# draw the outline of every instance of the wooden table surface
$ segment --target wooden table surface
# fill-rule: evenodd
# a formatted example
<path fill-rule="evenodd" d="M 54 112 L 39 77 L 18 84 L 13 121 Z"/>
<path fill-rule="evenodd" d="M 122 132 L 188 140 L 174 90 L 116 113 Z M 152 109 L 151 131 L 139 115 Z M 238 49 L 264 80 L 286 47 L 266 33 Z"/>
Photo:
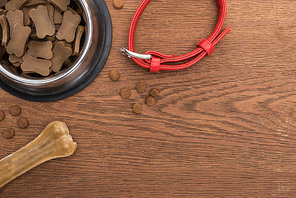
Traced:
<path fill-rule="evenodd" d="M 131 60 L 121 56 L 119 48 L 127 45 L 128 28 L 133 15 L 141 0 L 125 0 L 125 7 L 121 10 L 114 9 L 111 0 L 107 0 L 113 23 L 113 44 L 109 58 L 102 72 L 90 86 L 74 96 L 58 102 L 42 103 L 25 101 L 0 90 L 0 108 L 6 112 L 7 116 L 0 124 L 0 131 L 10 126 L 17 130 L 14 139 L 7 140 L 0 136 L 0 159 L 12 153 L 34 139 L 50 121 L 58 120 L 66 122 L 74 139 L 78 144 L 78 150 L 71 157 L 49 161 L 24 174 L 7 185 L 0 193 L 0 197 L 167 197 L 294 197 L 296 193 L 296 67 L 296 44 L 296 1 L 286 0 L 252 1 L 227 0 L 228 10 L 225 26 L 231 26 L 232 30 L 217 46 L 213 54 L 192 67 L 183 71 L 152 74 L 136 65 Z M 149 49 L 155 49 L 167 54 L 175 53 L 179 55 L 192 51 L 200 39 L 209 36 L 215 25 L 218 14 L 216 0 L 203 1 L 189 0 L 172 1 L 168 0 L 152 1 L 140 20 L 136 34 L 136 51 L 142 53 Z M 143 103 L 147 92 L 139 95 L 134 89 L 135 84 L 141 81 L 146 82 L 149 88 L 157 88 L 161 90 L 158 104 L 154 107 L 148 107 Z M 9 107 L 16 104 L 23 108 L 22 116 L 28 117 L 31 124 L 29 128 L 24 130 L 17 129 L 16 124 L 17 117 L 13 117 L 8 114 Z M 124 101 L 119 95 L 119 90 L 124 87 L 132 88 L 132 98 Z M 136 115 L 130 111 L 133 102 L 141 102 L 145 108 L 141 115 Z M 107 74 L 113 69 L 120 71 L 122 77 L 119 82 L 111 82 Z"/>

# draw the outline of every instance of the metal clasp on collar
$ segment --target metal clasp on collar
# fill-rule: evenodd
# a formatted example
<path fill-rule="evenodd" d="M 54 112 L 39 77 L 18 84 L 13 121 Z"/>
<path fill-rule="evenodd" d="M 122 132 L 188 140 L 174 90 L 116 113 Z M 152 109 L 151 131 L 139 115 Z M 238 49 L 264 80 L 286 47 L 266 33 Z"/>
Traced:
<path fill-rule="evenodd" d="M 150 60 L 152 59 L 152 55 L 139 54 L 134 52 L 132 52 L 128 50 L 125 48 L 121 47 L 120 49 L 123 55 L 127 55 L 129 58 L 133 58 L 131 57 L 145 60 Z"/>

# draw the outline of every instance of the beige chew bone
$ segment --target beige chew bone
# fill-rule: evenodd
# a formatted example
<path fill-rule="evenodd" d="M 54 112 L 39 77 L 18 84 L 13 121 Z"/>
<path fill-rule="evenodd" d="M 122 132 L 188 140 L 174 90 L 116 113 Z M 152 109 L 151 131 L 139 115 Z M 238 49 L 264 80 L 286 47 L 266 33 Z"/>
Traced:
<path fill-rule="evenodd" d="M 47 0 L 54 5 L 59 11 L 65 11 L 67 10 L 67 6 L 70 4 L 70 0 Z"/>
<path fill-rule="evenodd" d="M 80 46 L 81 38 L 83 34 L 84 30 L 84 27 L 80 25 L 79 25 L 76 32 L 76 36 L 74 45 L 73 56 L 78 56 L 78 55 L 80 51 Z"/>
<path fill-rule="evenodd" d="M 38 38 L 42 39 L 46 36 L 53 36 L 51 35 L 55 34 L 55 29 L 54 25 L 51 20 L 49 16 L 47 8 L 44 6 L 39 6 L 35 9 L 31 9 L 29 12 L 29 14 L 32 19 L 36 29 L 36 33 L 38 37 Z"/>
<path fill-rule="evenodd" d="M 23 56 L 23 63 L 21 64 L 21 68 L 24 73 L 35 73 L 39 74 L 43 76 L 47 76 L 49 75 L 51 71 L 50 68 L 52 65 L 51 61 L 50 60 L 40 59 L 33 57 L 27 54 Z"/>
<path fill-rule="evenodd" d="M 11 11 L 15 11 L 22 8 L 23 6 L 28 0 L 12 0 L 8 1 L 5 5 L 5 9 Z"/>
<path fill-rule="evenodd" d="M 1 45 L 4 46 L 6 46 L 8 42 L 9 38 L 9 27 L 6 16 L 4 15 L 0 15 L 0 23 L 2 31 L 1 33 L 2 33 Z"/>
<path fill-rule="evenodd" d="M 28 49 L 27 54 L 28 54 L 34 57 L 39 58 L 51 59 L 53 55 L 52 50 L 52 42 L 50 41 L 38 41 L 31 40 L 28 44 Z"/>
<path fill-rule="evenodd" d="M 11 39 L 8 44 L 6 48 L 7 53 L 10 54 L 14 54 L 18 57 L 21 57 L 24 53 L 26 43 L 31 32 L 31 28 L 27 26 L 23 26 L 23 25 L 16 23 L 18 24 L 15 24 L 12 30 L 12 34 Z"/>
<path fill-rule="evenodd" d="M 74 14 L 70 11 L 65 11 L 67 12 L 64 12 L 63 18 L 61 26 L 58 31 L 56 35 L 57 39 L 61 40 L 65 40 L 64 39 L 68 42 L 72 42 L 74 39 L 76 30 L 81 20 L 81 19 L 80 15 L 76 14 Z"/>
<path fill-rule="evenodd" d="M 56 43 L 54 48 L 53 51 L 53 58 L 51 59 L 52 63 L 52 71 L 57 72 L 61 69 L 62 66 L 66 59 L 70 57 L 72 53 L 72 49 L 71 48 L 66 46 L 64 42 L 60 41 Z"/>
<path fill-rule="evenodd" d="M 14 11 L 8 11 L 6 15 L 10 28 L 10 37 L 12 34 L 12 30 L 15 24 L 19 23 L 19 24 L 23 25 L 24 19 L 23 20 L 24 16 L 24 15 L 22 11 L 21 10 L 18 10 Z"/>
<path fill-rule="evenodd" d="M 14 179 L 35 167 L 47 161 L 52 159 L 71 156 L 75 151 L 77 147 L 77 143 L 74 142 L 65 123 L 56 121 L 49 124 L 37 138 L 22 148 L 8 156 L 0 160 L 0 188 Z"/>

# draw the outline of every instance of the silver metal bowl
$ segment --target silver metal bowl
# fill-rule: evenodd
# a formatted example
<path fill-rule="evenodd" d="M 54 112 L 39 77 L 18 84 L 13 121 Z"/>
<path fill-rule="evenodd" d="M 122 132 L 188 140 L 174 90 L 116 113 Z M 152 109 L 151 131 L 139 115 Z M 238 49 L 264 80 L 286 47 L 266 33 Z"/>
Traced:
<path fill-rule="evenodd" d="M 79 56 L 73 64 L 73 65 L 57 73 L 45 78 L 37 77 L 24 77 L 10 68 L 12 66 L 8 66 L 6 61 L 0 60 L 0 85 L 3 89 L 16 96 L 25 99 L 35 101 L 53 101 L 63 99 L 72 95 L 80 91 L 93 81 L 101 71 L 108 57 L 110 51 L 112 39 L 112 24 L 108 9 L 104 0 L 76 0 L 83 11 L 83 17 L 86 25 L 85 32 L 85 38 L 84 45 Z"/>

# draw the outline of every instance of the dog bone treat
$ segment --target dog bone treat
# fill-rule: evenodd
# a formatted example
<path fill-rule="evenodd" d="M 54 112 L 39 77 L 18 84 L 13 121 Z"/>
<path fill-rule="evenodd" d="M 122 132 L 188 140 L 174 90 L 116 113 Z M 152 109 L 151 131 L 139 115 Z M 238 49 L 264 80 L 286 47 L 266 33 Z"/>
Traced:
<path fill-rule="evenodd" d="M 157 101 L 154 97 L 150 96 L 149 95 L 146 99 L 146 101 L 145 101 L 148 106 L 155 106 L 157 102 Z"/>
<path fill-rule="evenodd" d="M 48 11 L 46 7 L 41 5 L 42 6 L 39 6 L 35 9 L 31 9 L 29 12 L 29 14 L 34 24 L 36 29 L 36 33 L 38 38 L 43 39 L 46 35 L 51 36 L 55 34 L 55 29 L 54 25 L 51 20 L 49 16 Z"/>
<path fill-rule="evenodd" d="M 55 41 L 56 39 L 54 35 L 52 36 L 46 36 L 44 39 L 44 40 L 49 41 Z"/>
<path fill-rule="evenodd" d="M 52 65 L 51 61 L 50 60 L 40 59 L 33 57 L 27 54 L 23 56 L 23 63 L 21 64 L 21 68 L 23 72 L 28 73 L 35 73 L 39 74 L 43 76 L 47 76 L 49 75 L 51 71 L 50 68 Z"/>
<path fill-rule="evenodd" d="M 19 62 L 14 62 L 16 63 L 11 63 L 16 67 L 20 67 L 21 63 Z"/>
<path fill-rule="evenodd" d="M 0 0 L 0 7 L 6 6 L 5 5 L 7 2 L 7 0 Z"/>
<path fill-rule="evenodd" d="M 158 89 L 155 88 L 151 90 L 149 94 L 151 94 L 149 95 L 155 98 L 157 98 L 157 97 L 159 94 L 160 93 Z"/>
<path fill-rule="evenodd" d="M 74 40 L 77 27 L 79 24 L 81 20 L 81 18 L 78 14 L 74 14 L 70 11 L 65 11 L 67 12 L 64 12 L 63 18 L 61 26 L 56 34 L 57 39 L 62 40 L 66 40 L 67 42 L 71 42 Z"/>
<path fill-rule="evenodd" d="M 5 5 L 5 9 L 11 11 L 15 11 L 23 7 L 23 5 L 29 0 L 12 0 L 8 1 Z"/>
<path fill-rule="evenodd" d="M 138 82 L 140 83 L 137 83 L 136 87 L 135 87 L 138 93 L 142 94 L 143 93 L 146 91 L 146 84 L 142 82 Z"/>
<path fill-rule="evenodd" d="M 6 48 L 7 53 L 10 54 L 14 54 L 18 57 L 19 57 L 23 56 L 26 45 L 26 43 L 31 32 L 31 28 L 27 26 L 24 26 L 18 23 L 13 26 L 11 39 L 10 40 Z"/>
<path fill-rule="evenodd" d="M 63 17 L 61 12 L 59 10 L 55 9 L 54 10 L 54 24 L 61 24 L 62 22 Z"/>
<path fill-rule="evenodd" d="M 120 78 L 120 73 L 116 70 L 112 70 L 109 74 L 110 79 L 113 81 L 118 81 Z"/>
<path fill-rule="evenodd" d="M 10 55 L 9 56 L 9 61 L 12 63 L 22 63 L 22 58 L 20 57 L 18 57 L 13 54 L 12 54 Z"/>
<path fill-rule="evenodd" d="M 9 110 L 10 114 L 14 116 L 17 116 L 21 114 L 21 108 L 19 106 L 16 105 L 12 106 Z"/>
<path fill-rule="evenodd" d="M 22 148 L 8 156 L 0 160 L 0 188 L 14 179 L 35 167 L 47 161 L 52 159 L 71 156 L 75 151 L 77 147 L 77 143 L 74 142 L 65 123 L 55 121 L 49 124 L 37 138 Z"/>
<path fill-rule="evenodd" d="M 76 32 L 76 36 L 74 45 L 73 56 L 78 56 L 80 51 L 80 47 L 81 39 L 82 36 L 84 31 L 84 27 L 80 25 L 79 25 Z"/>
<path fill-rule="evenodd" d="M 6 16 L 4 15 L 0 15 L 0 23 L 2 31 L 2 39 L 1 44 L 2 46 L 6 46 L 8 42 L 9 36 L 9 28 Z"/>
<path fill-rule="evenodd" d="M 37 58 L 51 59 L 53 55 L 52 50 L 52 42 L 50 41 L 37 41 L 31 40 L 30 42 L 29 40 L 27 54 Z"/>
<path fill-rule="evenodd" d="M 12 35 L 12 31 L 13 27 L 16 23 L 18 23 L 22 25 L 23 25 L 23 20 L 24 22 L 23 15 L 24 15 L 22 11 L 20 10 L 15 10 L 17 11 L 12 12 L 14 11 L 8 11 L 6 15 L 6 17 L 8 21 L 10 28 L 10 36 Z"/>
<path fill-rule="evenodd" d="M 25 4 L 24 6 L 29 7 L 34 7 L 40 5 L 45 5 L 49 3 L 45 0 L 28 0 Z"/>
<path fill-rule="evenodd" d="M 134 113 L 137 114 L 141 114 L 143 110 L 143 108 L 141 104 L 137 103 L 133 104 L 133 107 L 132 108 Z"/>
<path fill-rule="evenodd" d="M 131 97 L 131 91 L 128 89 L 127 88 L 123 88 L 122 90 L 121 88 L 120 94 L 122 98 L 126 99 Z"/>
<path fill-rule="evenodd" d="M 22 129 L 24 129 L 28 127 L 29 125 L 29 121 L 25 118 L 21 117 L 17 122 L 18 127 Z"/>
<path fill-rule="evenodd" d="M 66 11 L 67 10 L 67 6 L 70 4 L 70 0 L 47 0 L 54 5 L 58 10 L 62 12 L 62 11 Z"/>
<path fill-rule="evenodd" d="M 122 9 L 124 5 L 124 1 L 122 0 L 113 0 L 113 6 L 117 9 Z"/>
<path fill-rule="evenodd" d="M 8 139 L 12 139 L 10 138 L 14 137 L 15 133 L 14 129 L 10 128 L 6 129 L 4 129 L 2 134 L 4 138 Z"/>
<path fill-rule="evenodd" d="M 24 20 L 24 25 L 26 26 L 31 25 L 31 20 L 29 14 L 30 9 L 26 7 L 25 6 L 22 10 L 24 14 L 24 18 L 23 16 Z"/>
<path fill-rule="evenodd" d="M 53 51 L 53 58 L 51 59 L 52 63 L 52 71 L 57 72 L 61 69 L 62 66 L 66 59 L 67 59 L 71 56 L 72 52 L 72 50 L 71 48 L 66 46 L 64 42 L 60 41 L 56 43 L 54 48 Z"/>
<path fill-rule="evenodd" d="M 5 117 L 5 113 L 1 110 L 0 111 L 0 121 L 4 120 Z"/>
<path fill-rule="evenodd" d="M 46 4 L 48 5 L 45 5 L 48 11 L 49 17 L 53 25 L 54 23 L 54 7 L 50 4 Z"/>

